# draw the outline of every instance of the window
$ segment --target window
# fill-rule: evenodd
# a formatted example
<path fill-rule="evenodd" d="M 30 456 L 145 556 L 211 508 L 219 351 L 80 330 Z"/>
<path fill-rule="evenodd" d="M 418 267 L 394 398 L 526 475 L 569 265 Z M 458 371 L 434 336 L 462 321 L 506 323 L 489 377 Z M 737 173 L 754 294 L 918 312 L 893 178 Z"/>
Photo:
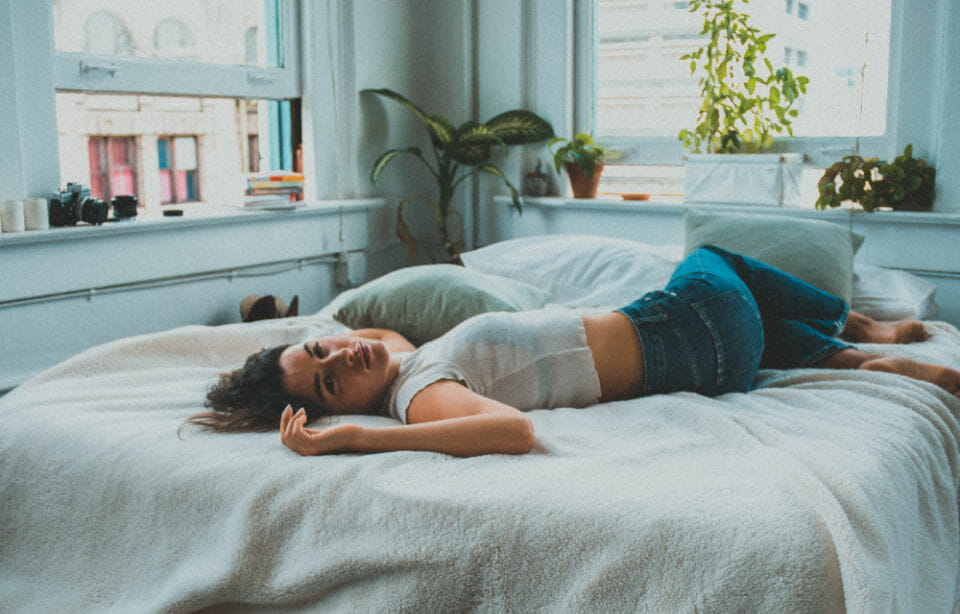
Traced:
<path fill-rule="evenodd" d="M 252 173 L 256 173 L 260 171 L 259 137 L 255 134 L 250 134 L 248 137 L 248 147 L 247 145 L 248 157 L 247 170 Z"/>
<path fill-rule="evenodd" d="M 88 143 L 88 150 L 91 196 L 108 201 L 119 195 L 134 195 L 139 197 L 137 187 L 135 138 L 129 137 L 90 136 Z"/>
<path fill-rule="evenodd" d="M 162 137 L 157 139 L 158 161 L 160 188 L 160 202 L 164 204 L 195 201 L 199 200 L 197 186 L 197 139 L 193 136 L 179 137 Z"/>
<path fill-rule="evenodd" d="M 635 11 L 631 0 L 595 0 L 594 56 L 577 77 L 593 84 L 593 108 L 582 107 L 577 131 L 589 131 L 606 144 L 625 152 L 619 163 L 649 165 L 623 174 L 648 178 L 654 171 L 662 184 L 662 165 L 680 165 L 684 153 L 675 136 L 683 128 L 693 127 L 701 103 L 697 81 L 690 76 L 689 63 L 678 58 L 699 46 L 702 17 L 685 11 Z M 786 149 L 806 153 L 813 162 L 825 165 L 826 159 L 837 159 L 837 147 L 848 147 L 857 138 L 883 137 L 887 132 L 887 82 L 890 65 L 891 12 L 894 0 L 853 0 L 835 5 L 828 14 L 809 11 L 809 3 L 786 0 L 786 4 L 754 2 L 748 5 L 754 24 L 763 31 L 778 34 L 768 45 L 770 58 L 782 58 L 785 65 L 810 78 L 811 84 L 799 108 L 800 114 L 793 124 L 795 138 L 786 143 Z M 680 191 L 676 183 L 665 191 Z M 637 186 L 630 191 L 645 192 Z"/>
<path fill-rule="evenodd" d="M 178 19 L 168 18 L 160 22 L 156 27 L 153 37 L 154 52 L 157 57 L 194 60 L 198 58 L 195 36 L 188 26 Z"/>
<path fill-rule="evenodd" d="M 62 183 L 98 184 L 104 194 L 112 194 L 119 181 L 116 161 L 103 153 L 94 162 L 93 149 L 107 151 L 122 138 L 128 161 L 125 185 L 148 210 L 163 204 L 203 202 L 240 205 L 245 186 L 245 174 L 255 168 L 297 171 L 295 150 L 300 141 L 299 124 L 290 118 L 300 94 L 297 42 L 297 4 L 295 0 L 210 0 L 199 6 L 192 0 L 169 0 L 163 3 L 144 3 L 137 0 L 56 0 L 53 4 L 57 115 Z"/>

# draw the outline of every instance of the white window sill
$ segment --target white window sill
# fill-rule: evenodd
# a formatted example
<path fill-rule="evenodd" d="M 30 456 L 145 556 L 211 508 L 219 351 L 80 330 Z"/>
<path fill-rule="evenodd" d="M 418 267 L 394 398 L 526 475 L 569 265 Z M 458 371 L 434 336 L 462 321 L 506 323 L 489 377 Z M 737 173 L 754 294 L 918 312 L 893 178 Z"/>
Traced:
<path fill-rule="evenodd" d="M 183 216 L 165 217 L 158 211 L 138 215 L 135 219 L 107 223 L 97 226 L 81 223 L 75 226 L 53 227 L 47 230 L 12 233 L 0 233 L 0 248 L 52 242 L 97 239 L 138 233 L 153 232 L 229 224 L 248 224 L 281 216 L 285 219 L 314 217 L 327 215 L 336 216 L 343 212 L 354 212 L 383 207 L 383 199 L 356 199 L 352 200 L 322 201 L 297 204 L 296 209 L 254 210 L 235 207 L 185 203 L 181 205 L 166 207 L 183 210 Z"/>
<path fill-rule="evenodd" d="M 822 211 L 814 208 L 782 207 L 718 204 L 685 204 L 679 197 L 653 195 L 649 201 L 625 201 L 614 195 L 592 199 L 578 199 L 570 197 L 522 197 L 523 206 L 544 210 L 561 209 L 585 211 L 610 211 L 628 215 L 667 214 L 681 215 L 686 209 L 721 211 L 743 214 L 772 215 L 778 214 L 787 216 L 835 221 L 839 219 L 855 219 L 859 222 L 878 222 L 886 224 L 928 224 L 960 226 L 960 214 L 953 213 L 891 211 L 880 211 L 869 213 L 858 207 L 846 206 Z M 494 198 L 499 205 L 507 205 L 514 211 L 510 197 L 498 196 Z"/>

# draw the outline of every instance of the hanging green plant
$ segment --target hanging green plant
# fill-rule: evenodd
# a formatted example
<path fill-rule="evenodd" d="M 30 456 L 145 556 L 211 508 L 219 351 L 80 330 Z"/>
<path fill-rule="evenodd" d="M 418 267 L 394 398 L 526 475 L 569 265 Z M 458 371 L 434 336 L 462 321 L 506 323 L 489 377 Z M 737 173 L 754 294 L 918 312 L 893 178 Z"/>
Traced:
<path fill-rule="evenodd" d="M 399 156 L 413 156 L 425 165 L 437 182 L 438 193 L 435 201 L 425 197 L 410 197 L 425 200 L 433 209 L 436 216 L 440 240 L 449 260 L 457 260 L 463 242 L 453 243 L 448 234 L 448 220 L 453 212 L 451 208 L 452 199 L 457 189 L 467 177 L 483 173 L 493 175 L 501 179 L 510 192 L 513 204 L 520 212 L 521 203 L 518 191 L 499 168 L 489 162 L 495 148 L 505 150 L 507 146 L 538 142 L 555 136 L 551 124 L 530 111 L 519 109 L 504 112 L 482 124 L 470 120 L 457 127 L 442 116 L 427 113 L 402 95 L 389 89 L 364 89 L 361 94 L 372 93 L 400 103 L 414 113 L 428 131 L 433 152 L 432 163 L 418 147 L 390 149 L 379 156 L 373 166 L 370 179 L 374 184 L 387 165 Z M 412 259 L 416 257 L 417 243 L 402 218 L 402 206 L 408 197 L 398 207 L 398 236 L 406 243 Z"/>
<path fill-rule="evenodd" d="M 928 211 L 932 209 L 935 195 L 935 168 L 927 164 L 923 159 L 912 157 L 912 144 L 908 144 L 902 155 L 896 157 L 891 164 L 876 157 L 865 159 L 857 155 L 848 156 L 830 166 L 818 182 L 819 196 L 815 206 L 820 210 L 840 206 L 842 202 L 851 201 L 860 204 L 866 212 L 872 212 L 881 207 L 887 207 L 902 211 Z"/>
<path fill-rule="evenodd" d="M 689 61 L 691 75 L 698 77 L 702 100 L 694 130 L 682 129 L 677 136 L 686 150 L 699 154 L 704 148 L 707 153 L 754 153 L 768 149 L 772 145 L 775 133 L 793 135 L 792 121 L 799 113 L 794 107 L 810 80 L 804 76 L 796 76 L 786 67 L 776 69 L 765 55 L 768 43 L 776 34 L 763 34 L 750 23 L 749 15 L 735 10 L 735 0 L 690 0 L 689 12 L 703 14 L 702 34 L 710 37 L 702 47 L 680 57 Z M 749 0 L 738 0 L 746 4 Z"/>

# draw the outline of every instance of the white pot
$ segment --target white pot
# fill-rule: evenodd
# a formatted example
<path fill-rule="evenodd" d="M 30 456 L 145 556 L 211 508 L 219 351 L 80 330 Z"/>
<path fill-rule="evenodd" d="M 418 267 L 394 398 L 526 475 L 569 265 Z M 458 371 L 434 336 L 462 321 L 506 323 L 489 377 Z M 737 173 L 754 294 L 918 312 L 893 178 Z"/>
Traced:
<path fill-rule="evenodd" d="M 795 153 L 783 154 L 691 154 L 686 157 L 684 185 L 686 203 L 782 206 L 800 206 L 800 183 L 803 167 L 803 154 Z"/>

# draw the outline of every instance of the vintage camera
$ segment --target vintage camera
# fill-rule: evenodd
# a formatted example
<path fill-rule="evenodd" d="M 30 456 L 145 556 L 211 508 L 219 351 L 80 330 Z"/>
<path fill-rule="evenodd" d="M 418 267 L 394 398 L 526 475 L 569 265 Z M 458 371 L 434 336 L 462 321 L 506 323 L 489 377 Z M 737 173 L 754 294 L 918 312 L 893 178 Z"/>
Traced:
<path fill-rule="evenodd" d="M 76 225 L 80 220 L 95 225 L 103 224 L 107 218 L 109 206 L 105 201 L 91 197 L 89 187 L 71 182 L 60 192 L 59 196 L 50 200 L 49 221 L 52 226 L 69 226 Z"/>

